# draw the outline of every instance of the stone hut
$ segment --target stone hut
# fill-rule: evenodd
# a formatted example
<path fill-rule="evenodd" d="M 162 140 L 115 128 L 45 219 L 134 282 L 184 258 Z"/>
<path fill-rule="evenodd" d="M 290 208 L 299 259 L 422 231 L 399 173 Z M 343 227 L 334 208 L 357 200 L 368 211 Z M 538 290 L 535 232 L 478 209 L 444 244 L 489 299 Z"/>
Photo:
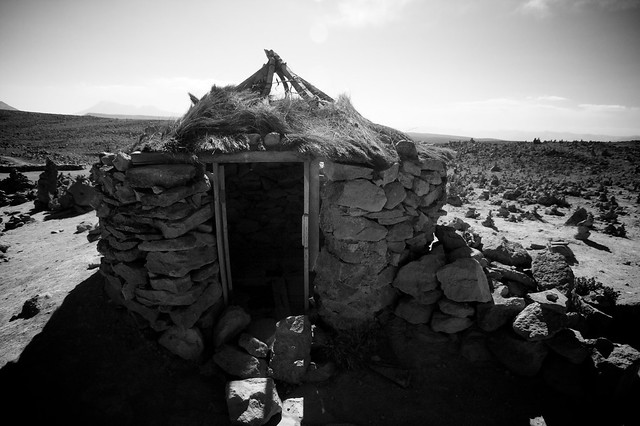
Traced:
<path fill-rule="evenodd" d="M 240 305 L 253 316 L 272 316 L 277 320 L 315 308 L 324 322 L 338 330 L 370 323 L 386 306 L 394 308 L 401 294 L 408 298 L 407 280 L 397 276 L 399 269 L 429 253 L 437 221 L 446 198 L 446 151 L 415 142 L 401 132 L 370 122 L 357 113 L 345 97 L 334 100 L 291 71 L 274 51 L 266 51 L 269 60 L 261 69 L 238 86 L 215 87 L 200 100 L 191 95 L 193 105 L 183 117 L 163 132 L 144 136 L 130 153 L 104 154 L 91 171 L 102 198 L 96 209 L 103 235 L 97 249 L 103 254 L 101 268 L 110 297 L 143 319 L 160 334 L 160 342 L 185 358 L 195 358 L 225 305 Z M 276 75 L 286 94 L 281 100 L 269 97 Z M 445 263 L 434 258 L 434 271 Z"/>

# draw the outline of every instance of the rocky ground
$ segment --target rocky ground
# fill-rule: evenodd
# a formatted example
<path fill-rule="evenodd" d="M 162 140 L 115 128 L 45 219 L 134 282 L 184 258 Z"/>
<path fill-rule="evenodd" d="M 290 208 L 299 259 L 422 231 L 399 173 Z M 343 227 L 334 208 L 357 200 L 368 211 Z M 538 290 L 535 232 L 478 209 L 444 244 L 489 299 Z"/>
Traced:
<path fill-rule="evenodd" d="M 0 208 L 1 218 L 26 217 L 22 226 L 7 231 L 0 237 L 4 258 L 0 266 L 0 343 L 0 381 L 8 413 L 15 414 L 26 424 L 59 420 L 69 424 L 229 424 L 223 388 L 228 378 L 213 362 L 198 364 L 184 361 L 163 350 L 127 312 L 110 303 L 103 290 L 102 278 L 94 268 L 99 259 L 95 243 L 87 239 L 88 231 L 97 221 L 94 212 L 66 216 L 32 211 L 33 201 Z M 550 242 L 562 241 L 576 256 L 572 268 L 577 277 L 593 277 L 619 293 L 620 321 L 634 317 L 640 304 L 640 215 L 635 167 L 640 158 L 634 147 L 583 144 L 566 151 L 566 146 L 507 146 L 464 143 L 451 146 L 460 153 L 452 169 L 458 174 L 451 179 L 452 201 L 440 223 L 447 223 L 457 218 L 466 221 L 480 237 L 503 236 L 522 245 L 533 257 Z M 562 386 L 551 386 L 548 376 L 521 377 L 512 373 L 494 360 L 472 362 L 449 349 L 460 342 L 434 341 L 432 335 L 389 314 L 382 318 L 382 332 L 376 345 L 361 348 L 370 351 L 353 370 L 342 370 L 326 381 L 295 386 L 277 385 L 281 399 L 303 398 L 305 424 L 352 424 L 361 425 L 422 424 L 527 425 L 543 417 L 547 424 L 618 424 L 615 419 L 634 421 L 632 400 L 618 394 L 615 400 L 589 395 L 575 399 L 576 391 L 561 392 Z M 577 227 L 563 224 L 578 207 L 583 207 L 595 217 L 588 239 L 575 239 Z M 610 334 L 611 341 L 637 344 L 637 328 L 632 325 Z M 612 208 L 602 209 L 603 186 L 608 204 L 612 195 L 616 198 L 615 221 L 603 218 Z M 626 237 L 603 232 L 610 223 L 617 229 L 624 223 Z M 509 212 L 504 218 L 498 215 L 502 203 Z M 479 216 L 467 218 L 470 206 Z M 539 194 L 556 197 L 551 204 Z M 519 188 L 520 196 L 504 195 Z M 493 223 L 486 222 L 490 210 Z"/>

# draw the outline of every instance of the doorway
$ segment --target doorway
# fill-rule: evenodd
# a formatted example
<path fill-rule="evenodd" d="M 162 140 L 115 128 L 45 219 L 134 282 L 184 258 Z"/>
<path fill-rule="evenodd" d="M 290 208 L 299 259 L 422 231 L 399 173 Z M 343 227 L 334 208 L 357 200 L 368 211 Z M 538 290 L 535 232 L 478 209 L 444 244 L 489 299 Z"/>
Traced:
<path fill-rule="evenodd" d="M 225 161 L 214 164 L 214 189 L 216 213 L 216 229 L 223 287 L 227 302 L 241 306 L 254 317 L 272 317 L 278 320 L 290 315 L 304 314 L 308 307 L 310 276 L 318 250 L 318 169 L 309 162 L 295 161 L 276 161 L 262 157 L 255 161 L 245 157 L 239 162 Z M 312 209 L 314 219 L 310 220 Z"/>

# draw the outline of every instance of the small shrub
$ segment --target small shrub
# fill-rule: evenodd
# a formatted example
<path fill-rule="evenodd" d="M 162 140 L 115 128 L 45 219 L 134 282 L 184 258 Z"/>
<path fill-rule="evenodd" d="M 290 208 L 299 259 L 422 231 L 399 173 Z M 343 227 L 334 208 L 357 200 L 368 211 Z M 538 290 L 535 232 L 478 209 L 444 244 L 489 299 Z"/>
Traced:
<path fill-rule="evenodd" d="M 574 293 L 593 303 L 606 307 L 615 306 L 619 293 L 611 287 L 605 285 L 597 280 L 593 277 L 588 278 L 584 277 L 577 277 L 575 280 L 574 289 Z"/>
<path fill-rule="evenodd" d="M 328 357 L 334 361 L 339 368 L 347 370 L 355 370 L 365 367 L 369 361 L 371 356 L 377 352 L 380 332 L 379 326 L 375 325 L 368 325 L 345 330 L 337 330 L 330 345 L 326 347 Z"/>

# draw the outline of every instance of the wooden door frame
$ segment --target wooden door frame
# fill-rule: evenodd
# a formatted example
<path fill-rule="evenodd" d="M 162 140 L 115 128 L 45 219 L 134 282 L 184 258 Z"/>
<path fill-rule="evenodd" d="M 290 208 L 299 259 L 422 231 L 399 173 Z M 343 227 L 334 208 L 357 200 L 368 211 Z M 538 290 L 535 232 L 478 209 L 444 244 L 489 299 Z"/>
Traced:
<path fill-rule="evenodd" d="M 212 171 L 210 175 L 214 196 L 214 209 L 218 256 L 220 267 L 220 275 L 225 305 L 229 304 L 233 289 L 230 264 L 226 204 L 226 194 L 224 170 L 224 165 L 234 163 L 290 163 L 295 162 L 304 164 L 304 207 L 302 221 L 302 244 L 304 252 L 304 309 L 306 314 L 309 308 L 310 272 L 314 270 L 319 250 L 319 159 L 304 159 L 291 152 L 243 152 L 235 154 L 230 154 L 200 158 L 204 163 L 212 163 Z"/>

